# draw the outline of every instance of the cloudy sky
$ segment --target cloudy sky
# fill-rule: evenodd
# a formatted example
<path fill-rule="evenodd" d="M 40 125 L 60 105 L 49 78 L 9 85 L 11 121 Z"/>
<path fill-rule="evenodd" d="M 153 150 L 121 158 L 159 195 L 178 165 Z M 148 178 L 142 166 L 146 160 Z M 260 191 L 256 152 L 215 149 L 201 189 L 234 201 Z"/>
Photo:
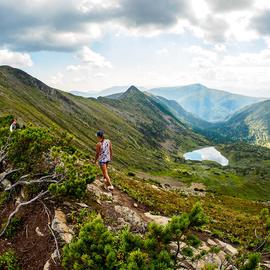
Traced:
<path fill-rule="evenodd" d="M 0 0 L 0 64 L 6 64 L 21 68 L 52 86 L 68 91 L 73 90 L 91 91 L 104 89 L 113 85 L 128 85 L 133 84 L 148 87 L 183 85 L 194 83 L 201 83 L 211 87 L 248 95 L 270 97 L 270 1 L 262 0 L 11 0 Z"/>

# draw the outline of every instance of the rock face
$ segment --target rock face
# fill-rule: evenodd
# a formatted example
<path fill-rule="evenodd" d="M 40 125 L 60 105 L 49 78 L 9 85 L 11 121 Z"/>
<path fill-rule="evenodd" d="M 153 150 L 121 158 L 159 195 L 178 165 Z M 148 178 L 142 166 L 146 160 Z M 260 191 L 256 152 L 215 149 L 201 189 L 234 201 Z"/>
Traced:
<path fill-rule="evenodd" d="M 51 226 L 53 230 L 57 232 L 62 240 L 66 243 L 70 243 L 72 239 L 74 234 L 72 230 L 68 227 L 67 223 L 66 216 L 60 209 L 56 209 L 58 210 L 55 210 L 55 215 L 53 221 L 52 219 L 52 224 Z"/>

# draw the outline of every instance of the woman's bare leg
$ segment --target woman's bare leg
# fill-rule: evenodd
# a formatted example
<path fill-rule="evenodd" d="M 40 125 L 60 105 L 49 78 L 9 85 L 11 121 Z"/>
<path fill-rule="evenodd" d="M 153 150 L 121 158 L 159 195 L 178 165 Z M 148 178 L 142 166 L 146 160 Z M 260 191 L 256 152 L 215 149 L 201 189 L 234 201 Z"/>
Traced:
<path fill-rule="evenodd" d="M 106 183 L 110 186 L 112 185 L 109 175 L 108 176 L 107 164 L 103 164 L 101 165 L 100 165 L 102 172 L 103 176 L 106 180 Z"/>

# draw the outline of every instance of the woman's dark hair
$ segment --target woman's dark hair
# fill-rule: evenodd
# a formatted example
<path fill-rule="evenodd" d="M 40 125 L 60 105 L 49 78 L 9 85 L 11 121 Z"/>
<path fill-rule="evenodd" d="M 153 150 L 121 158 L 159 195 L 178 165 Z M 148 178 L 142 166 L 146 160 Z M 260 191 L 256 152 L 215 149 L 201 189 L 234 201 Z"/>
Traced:
<path fill-rule="evenodd" d="M 96 136 L 102 138 L 104 137 L 104 132 L 105 134 L 104 130 L 99 130 L 96 132 Z"/>

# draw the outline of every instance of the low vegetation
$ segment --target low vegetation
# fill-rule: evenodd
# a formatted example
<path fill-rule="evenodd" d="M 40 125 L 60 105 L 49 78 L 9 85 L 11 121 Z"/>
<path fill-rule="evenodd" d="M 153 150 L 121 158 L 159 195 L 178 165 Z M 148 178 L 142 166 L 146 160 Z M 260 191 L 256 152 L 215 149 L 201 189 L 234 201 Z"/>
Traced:
<path fill-rule="evenodd" d="M 6 251 L 2 254 L 0 254 L 0 269 L 3 270 L 21 270 L 21 268 L 16 257 L 14 252 L 10 250 L 9 250 L 7 251 Z"/>
<path fill-rule="evenodd" d="M 181 215 L 173 216 L 167 225 L 158 225 L 154 223 L 150 223 L 145 234 L 143 235 L 132 232 L 127 227 L 119 231 L 111 231 L 104 225 L 103 221 L 99 216 L 91 215 L 84 222 L 81 226 L 78 236 L 72 242 L 64 247 L 62 264 L 65 269 L 75 270 L 90 269 L 109 269 L 113 270 L 122 269 L 146 270 L 151 269 L 159 270 L 190 269 L 190 261 L 203 259 L 206 255 L 218 253 L 219 249 L 213 248 L 208 251 L 195 252 L 202 243 L 193 232 L 208 222 L 208 219 L 198 202 L 189 213 L 182 213 Z M 257 269 L 260 261 L 260 253 L 243 253 L 238 258 L 227 257 L 228 262 L 225 267 L 236 267 L 241 270 L 253 270 Z M 208 264 L 203 269 L 217 269 L 215 265 Z"/>
<path fill-rule="evenodd" d="M 176 191 L 167 191 L 163 189 L 155 188 L 144 180 L 134 177 L 131 178 L 118 173 L 118 174 L 114 176 L 114 181 L 117 186 L 139 202 L 148 207 L 151 212 L 158 214 L 162 214 L 168 216 L 178 215 L 180 213 L 191 210 L 193 204 L 200 201 L 209 219 L 207 227 L 214 235 L 220 238 L 236 244 L 240 244 L 246 247 L 253 248 L 261 242 L 255 237 L 254 231 L 262 233 L 266 231 L 261 226 L 259 213 L 264 207 L 261 203 L 257 203 L 247 200 L 224 195 L 217 195 L 210 193 L 206 193 L 204 197 L 189 195 Z"/>
<path fill-rule="evenodd" d="M 198 255 L 194 253 L 194 248 L 199 246 L 200 242 L 194 234 L 202 229 L 210 229 L 212 234 L 242 246 L 247 250 L 252 250 L 263 253 L 269 250 L 269 210 L 264 210 L 261 204 L 246 200 L 223 195 L 216 196 L 214 192 L 207 192 L 205 197 L 190 196 L 177 191 L 173 192 L 155 188 L 136 176 L 136 170 L 129 172 L 127 176 L 119 172 L 112 174 L 115 184 L 121 189 L 153 212 L 167 215 L 173 217 L 167 226 L 149 225 L 147 232 L 143 235 L 135 234 L 127 228 L 118 232 L 109 231 L 100 218 L 86 211 L 74 212 L 70 217 L 78 226 L 74 230 L 79 233 L 72 243 L 66 246 L 63 251 L 63 265 L 65 269 L 85 269 L 85 267 L 100 269 L 154 269 L 175 269 L 186 260 Z M 28 126 L 9 133 L 8 126 L 11 117 L 1 118 L 0 132 L 1 136 L 0 147 L 0 170 L 1 180 L 8 180 L 11 184 L 0 190 L 0 210 L 4 209 L 7 204 L 10 208 L 9 213 L 1 221 L 0 237 L 13 238 L 17 233 L 24 221 L 18 213 L 21 207 L 25 207 L 32 202 L 43 199 L 45 195 L 60 203 L 65 200 L 77 200 L 84 197 L 86 185 L 94 181 L 97 172 L 87 156 L 77 149 L 69 135 L 65 133 L 55 134 L 52 130 Z M 19 269 L 19 265 L 13 252 L 6 250 L 0 257 L 0 269 Z M 237 265 L 242 269 L 255 269 L 259 261 L 259 255 L 254 254 L 248 259 L 245 254 L 239 261 L 232 258 L 232 264 Z M 184 180 L 195 174 L 188 170 L 194 165 L 186 164 L 186 166 L 171 172 Z M 23 190 L 25 204 L 19 203 L 16 207 L 13 201 Z M 176 243 L 176 250 L 171 254 L 171 242 Z M 215 166 L 209 166 L 212 172 L 220 172 Z M 184 248 L 178 246 L 182 241 L 186 242 Z M 256 228 L 257 238 L 253 235 Z M 178 259 L 177 253 L 183 255 Z M 197 204 L 200 200 L 201 206 Z M 202 211 L 201 205 L 206 213 Z"/>

